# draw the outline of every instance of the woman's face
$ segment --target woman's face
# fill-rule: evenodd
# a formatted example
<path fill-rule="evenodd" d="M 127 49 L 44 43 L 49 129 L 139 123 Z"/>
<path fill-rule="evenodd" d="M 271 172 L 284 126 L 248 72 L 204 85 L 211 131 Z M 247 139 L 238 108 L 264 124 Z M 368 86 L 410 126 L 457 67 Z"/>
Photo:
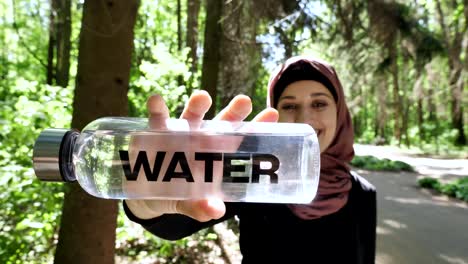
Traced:
<path fill-rule="evenodd" d="M 304 123 L 311 125 L 315 130 L 317 134 L 320 146 L 320 153 L 326 150 L 331 143 L 335 134 L 337 124 L 337 106 L 332 94 L 324 85 L 318 82 L 310 80 L 301 80 L 293 83 L 287 86 L 281 95 L 278 102 L 279 122 Z"/>

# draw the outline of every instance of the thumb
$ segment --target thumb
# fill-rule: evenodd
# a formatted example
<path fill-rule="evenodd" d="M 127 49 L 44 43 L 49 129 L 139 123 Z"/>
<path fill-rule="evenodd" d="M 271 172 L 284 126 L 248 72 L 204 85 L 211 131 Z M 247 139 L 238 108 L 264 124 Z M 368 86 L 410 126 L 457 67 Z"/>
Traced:
<path fill-rule="evenodd" d="M 196 200 L 186 200 L 178 201 L 176 207 L 177 213 L 183 214 L 201 222 L 209 221 L 214 219 L 218 219 L 225 215 L 226 209 L 224 202 L 218 198 L 206 198 L 208 199 Z"/>

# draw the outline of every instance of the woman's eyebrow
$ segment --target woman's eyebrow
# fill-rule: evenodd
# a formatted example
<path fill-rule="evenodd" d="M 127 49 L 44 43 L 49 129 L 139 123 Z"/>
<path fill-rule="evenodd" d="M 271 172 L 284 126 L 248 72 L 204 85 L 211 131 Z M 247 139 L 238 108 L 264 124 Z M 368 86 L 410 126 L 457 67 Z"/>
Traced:
<path fill-rule="evenodd" d="M 296 97 L 291 95 L 288 95 L 280 97 L 278 101 L 280 101 L 284 99 L 296 99 Z"/>
<path fill-rule="evenodd" d="M 329 94 L 322 92 L 315 92 L 317 93 L 312 93 L 308 96 L 312 97 L 325 96 L 331 99 L 333 99 L 332 96 L 329 95 Z"/>
<path fill-rule="evenodd" d="M 312 97 L 325 96 L 331 99 L 333 99 L 333 97 L 326 93 L 322 92 L 314 92 L 316 93 L 312 93 L 308 96 Z M 278 102 L 284 99 L 294 99 L 292 100 L 296 99 L 296 96 L 290 95 L 284 95 L 286 96 L 281 96 L 278 101 Z"/>

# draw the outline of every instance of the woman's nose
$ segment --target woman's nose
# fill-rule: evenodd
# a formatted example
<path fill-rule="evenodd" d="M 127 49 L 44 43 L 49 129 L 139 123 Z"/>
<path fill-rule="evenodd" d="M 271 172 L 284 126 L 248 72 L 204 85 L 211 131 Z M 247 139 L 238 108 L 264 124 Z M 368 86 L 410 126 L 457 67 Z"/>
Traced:
<path fill-rule="evenodd" d="M 311 124 L 313 119 L 313 114 L 306 110 L 302 110 L 297 112 L 295 123 L 306 123 Z"/>
<path fill-rule="evenodd" d="M 312 113 L 309 111 L 301 111 L 296 115 L 296 119 L 295 122 L 298 123 L 302 123 L 307 124 L 311 126 L 315 129 L 320 129 L 318 128 L 322 127 L 318 118 L 312 111 Z"/>

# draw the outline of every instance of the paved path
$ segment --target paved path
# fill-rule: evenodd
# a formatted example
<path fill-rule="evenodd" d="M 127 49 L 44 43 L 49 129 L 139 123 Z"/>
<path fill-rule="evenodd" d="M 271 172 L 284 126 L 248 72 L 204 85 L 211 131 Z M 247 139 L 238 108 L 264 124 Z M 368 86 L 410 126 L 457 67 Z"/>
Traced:
<path fill-rule="evenodd" d="M 387 158 L 393 160 L 399 160 L 407 163 L 413 166 L 420 175 L 435 177 L 444 180 L 450 180 L 457 177 L 464 176 L 468 176 L 468 159 L 441 159 L 424 157 L 420 157 L 416 154 L 408 151 L 404 151 L 395 147 L 387 146 L 377 146 L 354 144 L 356 155 L 371 155 L 380 158 Z"/>
<path fill-rule="evenodd" d="M 450 199 L 442 195 L 436 195 L 417 186 L 417 177 L 430 176 L 446 179 L 463 176 L 468 176 L 468 160 L 442 160 L 412 157 L 403 153 L 382 147 L 362 146 L 358 145 L 355 149 L 357 155 L 373 155 L 381 158 L 385 157 L 404 161 L 416 167 L 417 173 L 373 172 L 358 170 L 361 175 L 365 177 L 375 185 L 378 191 L 378 219 L 377 264 L 403 263 L 416 264 L 422 263 L 426 264 L 433 263 L 468 264 L 468 203 Z"/>

